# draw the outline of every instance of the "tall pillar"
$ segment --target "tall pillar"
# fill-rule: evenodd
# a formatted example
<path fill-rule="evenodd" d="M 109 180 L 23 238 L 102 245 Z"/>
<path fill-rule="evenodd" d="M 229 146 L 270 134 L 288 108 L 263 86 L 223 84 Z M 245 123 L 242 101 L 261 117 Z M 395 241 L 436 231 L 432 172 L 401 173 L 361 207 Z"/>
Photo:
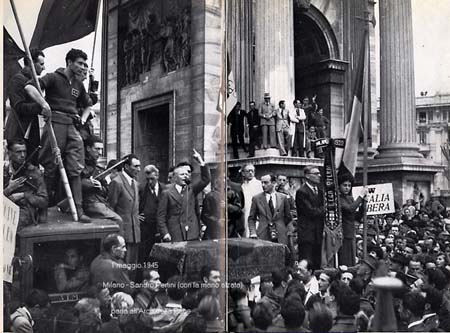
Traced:
<path fill-rule="evenodd" d="M 414 68 L 412 19 L 411 0 L 380 0 L 380 79 L 381 88 L 380 123 L 380 144 L 378 148 L 379 154 L 375 158 L 408 157 L 424 157 L 418 152 L 419 148 L 416 142 Z"/>
<path fill-rule="evenodd" d="M 279 100 L 284 99 L 288 108 L 291 106 L 295 95 L 294 58 L 293 5 L 293 0 L 253 0 L 254 10 L 255 62 L 255 92 L 254 97 L 257 104 L 263 101 L 263 96 L 264 92 L 269 92 L 272 97 L 271 101 L 277 108 Z"/>

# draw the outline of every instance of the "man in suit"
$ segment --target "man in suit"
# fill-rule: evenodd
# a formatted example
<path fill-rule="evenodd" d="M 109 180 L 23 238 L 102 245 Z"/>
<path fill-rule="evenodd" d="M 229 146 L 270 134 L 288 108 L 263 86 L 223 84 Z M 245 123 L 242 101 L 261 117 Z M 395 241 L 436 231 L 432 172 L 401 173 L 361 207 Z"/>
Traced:
<path fill-rule="evenodd" d="M 241 110 L 241 103 L 237 102 L 235 106 L 231 111 L 227 117 L 227 122 L 230 126 L 230 133 L 232 140 L 233 157 L 236 159 L 239 159 L 238 148 L 238 141 L 244 152 L 247 152 L 247 149 L 245 145 L 244 136 L 244 121 L 246 114 L 244 110 Z"/>
<path fill-rule="evenodd" d="M 287 196 L 281 193 L 275 191 L 276 183 L 276 175 L 266 175 L 261 178 L 261 183 L 263 188 L 263 192 L 253 197 L 248 221 L 250 234 L 250 238 L 257 238 L 279 243 L 288 244 L 287 230 L 287 226 L 291 221 L 290 205 Z M 256 221 L 259 220 L 259 225 L 256 227 Z"/>
<path fill-rule="evenodd" d="M 210 172 L 208 167 L 199 153 L 194 150 L 194 159 L 200 164 L 201 176 L 200 180 L 190 184 L 191 171 L 190 166 L 185 163 L 180 164 L 175 168 L 173 176 L 173 184 L 168 185 L 165 191 L 163 192 L 158 206 L 157 219 L 158 230 L 164 242 L 175 242 L 193 240 L 197 240 L 201 237 L 201 233 L 207 228 L 200 223 L 196 210 L 196 196 L 210 183 Z"/>
<path fill-rule="evenodd" d="M 307 117 L 304 110 L 301 107 L 300 101 L 297 99 L 293 101 L 294 106 L 294 110 L 291 110 L 289 114 L 290 124 L 291 128 L 290 128 L 292 136 L 292 155 L 293 157 L 297 156 L 301 157 L 305 157 L 306 139 L 306 119 Z"/>
<path fill-rule="evenodd" d="M 260 105 L 259 109 L 260 123 L 262 130 L 263 149 L 267 149 L 269 146 L 276 149 L 275 120 L 276 112 L 275 107 L 270 101 L 271 98 L 270 93 L 264 93 L 264 102 Z"/>
<path fill-rule="evenodd" d="M 298 220 L 297 225 L 298 238 L 299 260 L 306 259 L 311 261 L 313 270 L 319 269 L 321 262 L 321 250 L 323 234 L 324 222 L 323 191 L 321 188 L 321 175 L 319 169 L 314 166 L 306 166 L 304 171 L 306 182 L 296 193 L 296 203 Z"/>
<path fill-rule="evenodd" d="M 138 246 L 141 240 L 140 224 L 143 219 L 139 217 L 138 192 L 138 185 L 136 179 L 135 179 L 140 171 L 140 162 L 137 156 L 129 154 L 123 168 L 122 172 L 111 181 L 108 194 L 108 201 L 111 208 L 123 219 L 124 236 L 127 247 L 127 263 L 137 263 L 138 257 Z"/>
<path fill-rule="evenodd" d="M 276 131 L 278 138 L 280 153 L 281 156 L 288 156 L 289 148 L 291 144 L 290 126 L 289 115 L 289 111 L 285 107 L 285 101 L 281 100 L 279 103 L 279 108 L 276 114 Z"/>
<path fill-rule="evenodd" d="M 146 179 L 145 183 L 139 185 L 139 213 L 143 221 L 141 225 L 141 241 L 139 253 L 140 262 L 146 261 L 153 246 L 157 241 L 157 213 L 158 205 L 162 192 L 165 190 L 166 186 L 159 182 L 159 171 L 156 166 L 149 164 L 144 169 Z"/>
<path fill-rule="evenodd" d="M 257 144 L 259 148 L 260 125 L 260 120 L 259 111 L 256 107 L 254 100 L 249 103 L 250 109 L 246 114 L 249 132 L 249 153 L 248 157 L 255 157 L 255 148 Z"/>

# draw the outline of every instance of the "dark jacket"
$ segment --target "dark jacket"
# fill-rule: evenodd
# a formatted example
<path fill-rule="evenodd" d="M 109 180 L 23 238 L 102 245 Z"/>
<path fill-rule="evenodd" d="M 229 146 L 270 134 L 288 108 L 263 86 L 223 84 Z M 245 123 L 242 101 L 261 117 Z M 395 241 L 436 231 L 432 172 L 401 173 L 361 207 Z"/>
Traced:
<path fill-rule="evenodd" d="M 241 110 L 236 108 L 233 108 L 227 117 L 227 124 L 231 125 L 231 129 L 230 127 L 231 132 L 236 133 L 244 133 L 244 120 L 246 116 L 245 110 Z"/>
<path fill-rule="evenodd" d="M 88 156 L 85 160 L 85 167 L 82 171 L 81 176 L 82 184 L 83 204 L 95 203 L 99 202 L 103 203 L 107 203 L 107 195 L 106 184 L 102 183 L 102 190 L 94 186 L 90 179 L 91 177 L 95 177 L 103 171 L 103 169 L 96 165 L 96 161 L 91 159 Z"/>
<path fill-rule="evenodd" d="M 351 194 L 345 195 L 340 194 L 340 204 L 342 216 L 343 237 L 347 239 L 355 239 L 355 221 L 359 221 L 362 218 L 364 210 L 360 208 L 359 212 L 356 212 L 357 208 L 362 204 L 363 200 L 360 196 L 356 199 L 358 200 L 354 200 Z"/>
<path fill-rule="evenodd" d="M 323 191 L 318 186 L 318 193 L 317 197 L 306 183 L 301 188 L 297 190 L 296 197 L 297 216 L 298 220 L 297 224 L 298 238 L 299 243 L 302 242 L 308 242 L 313 244 L 322 242 L 324 223 Z"/>
<path fill-rule="evenodd" d="M 201 214 L 201 221 L 205 224 L 207 228 L 205 234 L 205 239 L 215 239 L 224 238 L 225 236 L 222 230 L 224 226 L 224 223 L 221 223 L 221 194 L 217 190 L 213 190 L 205 196 L 203 202 L 203 206 Z"/>
<path fill-rule="evenodd" d="M 357 328 L 355 324 L 355 316 L 339 315 L 335 318 L 335 322 L 333 326 L 329 332 L 357 332 Z"/>
<path fill-rule="evenodd" d="M 174 184 L 168 185 L 166 189 L 162 194 L 158 207 L 157 219 L 158 231 L 162 237 L 169 233 L 173 242 L 192 240 L 198 240 L 200 235 L 200 222 L 196 210 L 196 196 L 210 183 L 210 174 L 209 167 L 205 165 L 204 167 L 201 167 L 201 179 L 187 186 L 184 196 L 180 194 Z"/>
<path fill-rule="evenodd" d="M 42 110 L 39 104 L 35 103 L 27 94 L 24 88 L 28 81 L 32 79 L 31 68 L 25 67 L 11 79 L 8 87 L 10 104 L 12 109 L 5 127 L 5 136 L 7 140 L 12 140 L 23 139 L 29 125 L 31 122 L 31 126 L 29 136 L 29 140 L 35 141 L 38 143 L 40 139 L 38 117 Z M 28 153 L 31 154 L 30 150 Z"/>

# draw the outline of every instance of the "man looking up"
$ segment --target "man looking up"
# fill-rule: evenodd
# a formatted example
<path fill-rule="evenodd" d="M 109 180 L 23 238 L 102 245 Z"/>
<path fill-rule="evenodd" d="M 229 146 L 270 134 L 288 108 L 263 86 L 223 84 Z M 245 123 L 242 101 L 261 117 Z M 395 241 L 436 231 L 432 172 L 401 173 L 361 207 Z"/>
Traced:
<path fill-rule="evenodd" d="M 60 150 L 71 188 L 78 216 L 80 222 L 87 223 L 91 222 L 90 218 L 84 214 L 82 206 L 82 190 L 80 174 L 84 167 L 84 151 L 83 142 L 79 132 L 76 127 L 79 123 L 78 106 L 88 110 L 90 106 L 89 97 L 82 83 L 76 77 L 82 73 L 86 64 L 87 56 L 82 50 L 72 49 L 66 54 L 66 68 L 59 68 L 53 73 L 49 73 L 39 80 L 40 84 L 46 95 L 45 100 L 30 80 L 24 88 L 31 98 L 39 104 L 43 110 L 44 119 L 48 122 L 44 127 L 41 141 L 42 147 L 39 158 L 45 170 L 44 175 L 51 206 L 56 203 L 55 196 L 57 185 L 57 166 L 51 143 L 49 129 L 49 120 L 53 126 L 56 142 Z"/>

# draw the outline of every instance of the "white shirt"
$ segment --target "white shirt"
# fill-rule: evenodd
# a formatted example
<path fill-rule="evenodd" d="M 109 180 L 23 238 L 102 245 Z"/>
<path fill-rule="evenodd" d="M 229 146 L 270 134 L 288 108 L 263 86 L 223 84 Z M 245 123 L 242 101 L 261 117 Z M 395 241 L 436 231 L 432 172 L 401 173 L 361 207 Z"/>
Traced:
<path fill-rule="evenodd" d="M 133 177 L 132 179 L 130 176 L 125 172 L 127 171 L 122 170 L 122 174 L 124 175 L 130 186 L 132 186 Z"/>
<path fill-rule="evenodd" d="M 305 299 L 305 303 L 304 301 L 305 305 L 309 299 L 312 295 L 317 294 L 319 291 L 319 286 L 318 281 L 314 275 L 313 275 L 308 283 L 305 284 L 305 289 L 307 293 Z"/>
<path fill-rule="evenodd" d="M 276 206 L 276 197 L 275 192 L 271 193 L 265 193 L 267 202 L 269 204 L 270 199 L 272 196 L 272 201 L 274 209 Z"/>
<path fill-rule="evenodd" d="M 176 190 L 177 188 L 178 193 L 182 194 L 181 193 L 183 189 L 183 186 L 176 184 L 175 185 Z"/>
<path fill-rule="evenodd" d="M 159 184 L 157 181 L 154 187 L 154 189 L 151 189 L 151 187 L 149 183 L 148 185 L 151 191 L 152 190 L 156 196 L 158 196 L 159 190 Z"/>

